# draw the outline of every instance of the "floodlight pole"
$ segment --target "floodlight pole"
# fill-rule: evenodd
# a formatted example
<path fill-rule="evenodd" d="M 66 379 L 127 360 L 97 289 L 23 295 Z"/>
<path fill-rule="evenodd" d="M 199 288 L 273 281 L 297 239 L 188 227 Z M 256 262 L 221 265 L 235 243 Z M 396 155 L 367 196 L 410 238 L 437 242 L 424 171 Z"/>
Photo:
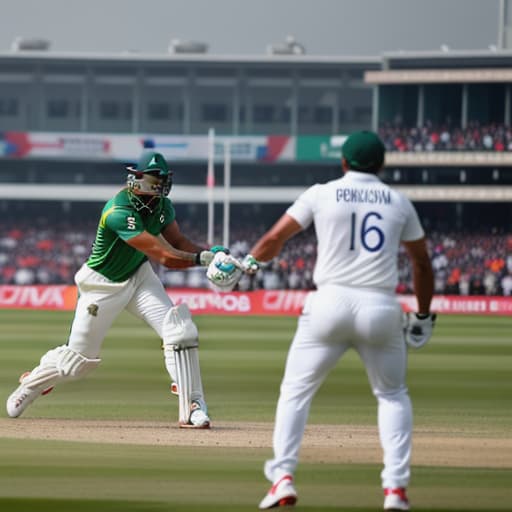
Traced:
<path fill-rule="evenodd" d="M 223 226 L 223 243 L 224 247 L 229 247 L 230 211 L 230 199 L 231 177 L 231 145 L 229 139 L 226 139 L 224 146 L 224 203 Z"/>
<path fill-rule="evenodd" d="M 215 181 L 214 170 L 215 148 L 215 133 L 213 128 L 210 128 L 208 132 L 208 157 L 207 180 L 207 193 L 208 213 L 207 242 L 211 247 L 214 243 L 214 191 Z"/>

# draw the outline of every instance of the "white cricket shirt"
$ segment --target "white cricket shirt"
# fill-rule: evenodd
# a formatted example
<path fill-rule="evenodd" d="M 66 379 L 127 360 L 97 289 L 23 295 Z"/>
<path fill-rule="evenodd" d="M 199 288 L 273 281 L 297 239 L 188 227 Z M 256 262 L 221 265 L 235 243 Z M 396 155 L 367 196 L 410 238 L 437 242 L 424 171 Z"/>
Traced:
<path fill-rule="evenodd" d="M 420 239 L 424 237 L 424 232 L 415 209 L 407 197 L 383 183 L 376 175 L 353 171 L 349 171 L 339 179 L 310 187 L 288 208 L 287 213 L 305 229 L 313 222 L 318 240 L 317 259 L 313 277 L 315 284 L 319 287 L 326 284 L 335 284 L 347 286 L 373 288 L 394 291 L 398 282 L 397 261 L 400 242 Z"/>

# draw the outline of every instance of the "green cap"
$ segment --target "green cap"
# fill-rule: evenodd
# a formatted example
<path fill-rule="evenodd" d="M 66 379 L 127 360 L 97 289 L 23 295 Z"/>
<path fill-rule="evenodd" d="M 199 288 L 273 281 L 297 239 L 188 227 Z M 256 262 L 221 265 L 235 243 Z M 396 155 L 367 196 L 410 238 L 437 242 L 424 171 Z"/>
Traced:
<path fill-rule="evenodd" d="M 347 162 L 351 169 L 365 171 L 378 171 L 382 166 L 384 162 L 385 146 L 376 133 L 364 130 L 352 133 L 345 141 L 342 147 L 342 156 Z"/>
<path fill-rule="evenodd" d="M 143 154 L 140 159 L 135 170 L 143 172 L 159 172 L 159 176 L 165 176 L 169 175 L 169 168 L 167 163 L 164 157 L 160 153 L 154 152 L 149 152 Z"/>

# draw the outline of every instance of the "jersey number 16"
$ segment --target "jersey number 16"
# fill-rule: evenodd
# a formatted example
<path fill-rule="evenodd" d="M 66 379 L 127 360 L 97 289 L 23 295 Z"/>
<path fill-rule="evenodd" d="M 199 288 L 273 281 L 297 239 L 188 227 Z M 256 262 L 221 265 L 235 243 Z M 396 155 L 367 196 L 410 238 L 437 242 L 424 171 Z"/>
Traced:
<path fill-rule="evenodd" d="M 362 246 L 369 252 L 375 252 L 381 249 L 385 240 L 385 236 L 383 232 L 375 223 L 374 217 L 375 218 L 381 221 L 382 217 L 378 212 L 368 212 L 362 219 L 362 221 L 360 225 L 359 234 Z M 358 221 L 355 211 L 351 215 L 350 250 L 355 250 L 355 245 L 358 228 Z M 373 219 L 373 225 L 371 222 Z"/>

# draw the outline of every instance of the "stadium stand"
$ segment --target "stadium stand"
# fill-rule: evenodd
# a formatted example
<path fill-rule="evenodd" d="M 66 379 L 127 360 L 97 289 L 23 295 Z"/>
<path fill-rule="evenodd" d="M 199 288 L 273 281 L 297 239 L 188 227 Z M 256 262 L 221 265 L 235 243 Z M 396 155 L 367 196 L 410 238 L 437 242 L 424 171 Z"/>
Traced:
<path fill-rule="evenodd" d="M 243 254 L 300 189 L 339 176 L 340 137 L 360 128 L 377 128 L 389 151 L 384 180 L 403 189 L 415 202 L 429 234 L 438 294 L 512 294 L 512 214 L 509 204 L 512 194 L 512 54 L 500 52 L 400 53 L 371 57 L 321 59 L 312 56 L 235 58 L 207 54 L 193 57 L 170 55 L 63 55 L 53 51 L 43 54 L 0 52 L 0 210 L 4 218 L 0 227 L 0 284 L 72 284 L 74 273 L 89 252 L 102 200 L 124 182 L 123 164 L 136 157 L 148 139 L 172 152 L 176 194 L 170 195 L 181 210 L 179 223 L 196 242 L 205 241 L 206 205 L 205 197 L 206 157 L 202 149 L 209 129 L 214 127 L 217 137 L 241 138 L 233 148 L 233 199 L 230 244 L 236 254 Z M 310 289 L 315 258 L 314 233 L 309 231 L 289 243 L 280 257 L 252 279 L 241 280 L 240 289 Z M 170 272 L 159 270 L 165 285 L 202 287 L 206 285 L 203 271 Z M 401 257 L 399 292 L 411 292 L 410 269 Z M 216 210 L 221 210 L 223 175 L 219 159 L 216 164 Z"/>
<path fill-rule="evenodd" d="M 384 142 L 388 151 L 410 152 L 437 151 L 492 151 L 497 152 L 512 151 L 512 127 L 499 123 L 482 124 L 477 120 L 469 122 L 465 128 L 455 126 L 450 122 L 438 125 L 428 122 L 419 127 L 404 126 L 400 121 L 382 124 L 379 129 L 379 134 Z"/>
<path fill-rule="evenodd" d="M 38 222 L 13 220 L 2 224 L 0 228 L 0 280 L 2 284 L 73 284 L 73 276 L 89 253 L 96 227 L 89 222 L 63 222 L 51 225 L 42 218 Z M 470 295 L 512 295 L 512 236 L 500 231 L 493 233 L 478 231 L 434 231 L 430 233 L 432 261 L 435 273 L 435 291 L 439 294 Z M 313 289 L 312 274 L 316 257 L 314 232 L 310 229 L 288 243 L 279 258 L 273 261 L 255 277 L 243 279 L 240 284 L 240 290 L 261 289 Z M 203 270 L 167 271 L 161 267 L 160 274 L 166 286 L 202 288 L 207 286 Z M 250 227 L 245 224 L 232 226 L 232 249 L 235 256 L 243 255 L 266 227 L 262 225 Z M 412 286 L 411 271 L 404 253 L 400 253 L 398 292 L 411 294 Z M 193 219 L 182 223 L 183 229 L 198 241 L 203 237 Z"/>

